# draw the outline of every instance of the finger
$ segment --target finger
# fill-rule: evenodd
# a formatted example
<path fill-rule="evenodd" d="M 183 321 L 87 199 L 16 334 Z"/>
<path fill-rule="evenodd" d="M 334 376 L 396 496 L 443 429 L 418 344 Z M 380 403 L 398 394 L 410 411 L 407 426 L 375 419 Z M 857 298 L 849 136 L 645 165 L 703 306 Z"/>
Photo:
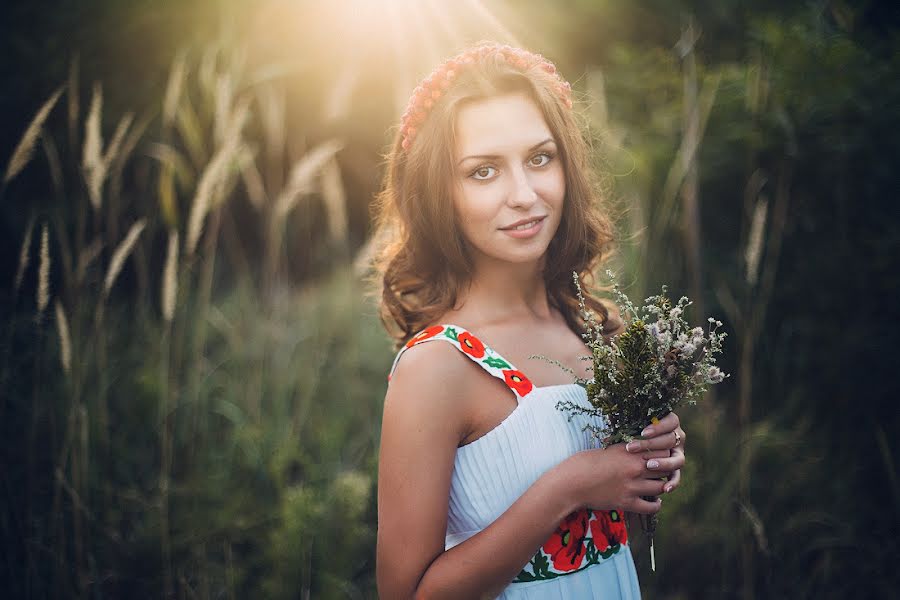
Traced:
<path fill-rule="evenodd" d="M 661 472 L 672 472 L 680 469 L 684 466 L 685 460 L 684 455 L 680 453 L 668 458 L 655 458 L 651 459 L 646 462 L 646 469 L 651 472 L 658 475 Z"/>
<path fill-rule="evenodd" d="M 685 435 L 680 428 L 652 437 L 643 439 L 636 439 L 626 444 L 626 450 L 631 453 L 636 453 L 648 451 L 667 450 L 683 446 L 684 444 Z M 678 438 L 673 434 L 678 432 Z"/>
<path fill-rule="evenodd" d="M 684 430 L 679 427 L 673 430 L 674 447 L 684 447 L 686 438 L 686 434 Z"/>
<path fill-rule="evenodd" d="M 626 509 L 627 511 L 643 514 L 654 514 L 659 512 L 662 503 L 661 499 L 657 497 L 653 502 L 640 498 L 635 498 Z"/>
<path fill-rule="evenodd" d="M 663 495 L 665 492 L 665 487 L 669 482 L 659 479 L 645 479 L 634 482 L 629 490 L 637 496 L 646 497 L 653 497 Z"/>
<path fill-rule="evenodd" d="M 668 482 L 664 486 L 664 493 L 669 493 L 673 491 L 680 485 L 681 477 L 681 471 L 680 469 L 671 474 Z"/>
<path fill-rule="evenodd" d="M 647 450 L 640 454 L 640 457 L 645 460 L 648 460 L 654 458 L 668 458 L 672 455 L 672 450 Z"/>
<path fill-rule="evenodd" d="M 680 421 L 678 416 L 675 412 L 671 412 L 655 423 L 649 425 L 643 430 L 641 435 L 646 438 L 668 433 L 680 426 Z"/>

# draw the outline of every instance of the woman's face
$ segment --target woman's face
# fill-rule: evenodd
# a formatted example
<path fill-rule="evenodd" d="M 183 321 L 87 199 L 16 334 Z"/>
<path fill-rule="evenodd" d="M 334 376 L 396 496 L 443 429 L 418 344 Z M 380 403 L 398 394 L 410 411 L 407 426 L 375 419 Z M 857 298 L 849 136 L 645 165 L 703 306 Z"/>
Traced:
<path fill-rule="evenodd" d="M 477 264 L 486 260 L 519 263 L 538 262 L 542 259 L 560 223 L 565 195 L 565 176 L 557 146 L 539 109 L 525 93 L 513 93 L 465 103 L 457 112 L 453 202 L 459 225 Z"/>

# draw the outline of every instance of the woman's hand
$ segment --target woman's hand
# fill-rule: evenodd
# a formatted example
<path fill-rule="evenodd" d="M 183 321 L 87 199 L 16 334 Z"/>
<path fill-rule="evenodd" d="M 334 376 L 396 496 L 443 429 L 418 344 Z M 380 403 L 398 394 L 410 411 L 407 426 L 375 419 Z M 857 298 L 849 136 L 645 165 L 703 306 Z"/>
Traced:
<path fill-rule="evenodd" d="M 661 477 L 668 478 L 663 490 L 666 494 L 672 491 L 681 483 L 681 469 L 685 461 L 684 449 L 686 436 L 684 430 L 680 428 L 680 421 L 676 413 L 672 412 L 656 423 L 648 426 L 642 433 L 643 439 L 630 442 L 625 446 L 628 452 L 644 456 L 647 460 L 647 467 Z"/>
<path fill-rule="evenodd" d="M 604 510 L 615 509 L 644 514 L 652 514 L 658 512 L 661 506 L 659 498 L 668 482 L 661 480 L 664 475 L 659 468 L 648 468 L 649 460 L 670 461 L 663 465 L 667 468 L 680 469 L 684 457 L 669 457 L 669 451 L 646 452 L 641 454 L 628 452 L 623 442 L 606 448 L 582 451 L 569 458 L 559 466 L 566 471 L 563 480 L 568 481 L 575 509 L 587 507 Z"/>

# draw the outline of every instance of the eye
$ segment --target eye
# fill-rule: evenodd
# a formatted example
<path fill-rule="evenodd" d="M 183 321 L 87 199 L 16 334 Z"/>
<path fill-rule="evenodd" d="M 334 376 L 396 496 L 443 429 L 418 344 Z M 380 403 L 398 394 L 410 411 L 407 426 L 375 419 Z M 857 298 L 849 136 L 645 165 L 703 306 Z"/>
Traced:
<path fill-rule="evenodd" d="M 478 168 L 470 174 L 471 178 L 481 181 L 489 180 L 492 176 L 491 172 L 496 171 L 494 167 L 485 165 Z"/>
<path fill-rule="evenodd" d="M 540 167 L 544 166 L 549 163 L 552 159 L 552 155 L 548 153 L 539 153 L 531 158 L 529 161 L 530 165 L 536 167 Z"/>

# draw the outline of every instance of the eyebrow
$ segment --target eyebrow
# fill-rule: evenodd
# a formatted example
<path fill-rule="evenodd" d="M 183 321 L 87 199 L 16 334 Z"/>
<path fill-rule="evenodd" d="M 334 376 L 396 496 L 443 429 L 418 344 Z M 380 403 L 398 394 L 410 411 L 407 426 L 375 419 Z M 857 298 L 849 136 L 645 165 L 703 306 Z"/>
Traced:
<path fill-rule="evenodd" d="M 499 158 L 499 155 L 471 155 L 463 158 L 459 161 L 458 165 L 460 165 L 467 160 L 475 158 L 482 159 L 494 159 Z M 549 137 L 536 144 L 529 148 L 528 152 L 531 152 L 550 142 L 555 142 L 554 138 Z"/>

